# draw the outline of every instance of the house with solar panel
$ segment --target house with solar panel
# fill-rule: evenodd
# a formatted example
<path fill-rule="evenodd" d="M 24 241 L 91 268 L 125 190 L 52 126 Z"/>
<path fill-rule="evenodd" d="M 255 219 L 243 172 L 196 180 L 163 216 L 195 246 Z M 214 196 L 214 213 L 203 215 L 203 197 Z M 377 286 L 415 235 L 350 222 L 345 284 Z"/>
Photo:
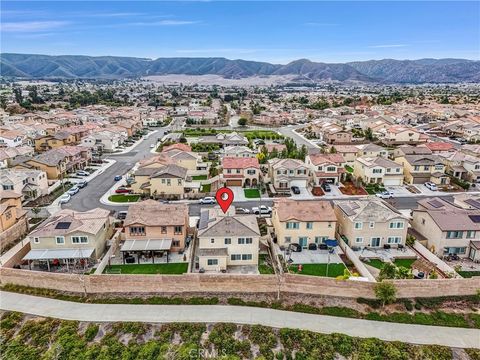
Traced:
<path fill-rule="evenodd" d="M 480 261 L 480 199 L 470 198 L 464 198 L 455 202 L 450 202 L 442 198 L 432 198 L 419 200 L 417 209 L 413 210 L 413 218 L 412 225 L 416 231 L 420 233 L 427 241 L 427 247 L 438 256 L 444 256 L 455 255 L 461 258 L 468 258 L 474 261 Z"/>
<path fill-rule="evenodd" d="M 85 212 L 79 212 L 67 209 L 62 210 L 53 215 L 43 222 L 33 231 L 29 235 L 31 249 L 22 260 L 28 261 L 29 268 L 53 271 L 69 271 L 85 269 L 94 264 L 104 253 L 107 242 L 113 234 L 112 223 L 109 210 L 96 208 Z"/>

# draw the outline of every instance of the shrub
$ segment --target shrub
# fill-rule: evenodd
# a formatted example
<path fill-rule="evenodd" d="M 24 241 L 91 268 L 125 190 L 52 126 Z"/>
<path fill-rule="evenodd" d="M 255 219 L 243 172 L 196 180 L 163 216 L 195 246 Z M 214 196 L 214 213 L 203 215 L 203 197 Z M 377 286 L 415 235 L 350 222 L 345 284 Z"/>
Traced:
<path fill-rule="evenodd" d="M 407 299 L 405 299 L 404 298 L 403 303 L 407 311 L 412 311 L 413 309 L 413 305 L 411 301 Z"/>
<path fill-rule="evenodd" d="M 96 324 L 89 324 L 85 332 L 84 336 L 86 341 L 89 342 L 93 340 L 96 336 L 98 332 L 99 328 L 100 327 Z"/>
<path fill-rule="evenodd" d="M 382 304 L 378 299 L 369 299 L 360 297 L 358 298 L 357 299 L 357 303 L 364 304 L 368 305 L 369 306 L 374 309 L 380 308 Z"/>
<path fill-rule="evenodd" d="M 394 284 L 386 282 L 380 282 L 375 285 L 374 289 L 377 299 L 381 301 L 383 306 L 386 304 L 393 303 L 396 299 L 396 289 L 394 285 Z"/>

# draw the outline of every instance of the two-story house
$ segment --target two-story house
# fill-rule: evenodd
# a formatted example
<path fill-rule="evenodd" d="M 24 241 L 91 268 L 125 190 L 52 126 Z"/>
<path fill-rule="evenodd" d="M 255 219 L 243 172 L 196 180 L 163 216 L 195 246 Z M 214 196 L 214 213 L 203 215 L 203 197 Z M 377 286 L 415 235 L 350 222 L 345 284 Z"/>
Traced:
<path fill-rule="evenodd" d="M 259 162 L 257 158 L 244 158 L 228 157 L 224 157 L 222 161 L 223 175 L 227 186 L 231 186 L 254 187 L 259 184 L 260 170 Z"/>
<path fill-rule="evenodd" d="M 331 183 L 337 185 L 343 179 L 345 172 L 345 160 L 341 154 L 310 154 L 306 156 L 305 163 L 310 169 L 310 171 L 314 185 L 320 185 L 324 182 Z"/>
<path fill-rule="evenodd" d="M 239 266 L 257 266 L 258 262 L 258 256 L 260 232 L 255 215 L 235 215 L 235 211 L 232 206 L 225 215 L 220 209 L 216 207 L 215 208 L 202 210 L 198 229 L 198 270 L 202 269 L 206 271 L 226 271 L 228 267 Z"/>
<path fill-rule="evenodd" d="M 44 171 L 31 169 L 5 169 L 0 171 L 0 188 L 3 190 L 10 190 L 20 194 L 22 194 L 22 200 L 33 200 L 48 193 L 48 184 L 47 175 Z"/>
<path fill-rule="evenodd" d="M 277 191 L 288 191 L 293 186 L 304 188 L 307 187 L 309 176 L 309 169 L 303 161 L 296 159 L 280 159 L 276 158 L 268 160 L 268 175 L 271 182 Z"/>
<path fill-rule="evenodd" d="M 427 239 L 427 247 L 438 256 L 442 256 L 455 254 L 461 257 L 467 257 L 474 261 L 480 260 L 480 203 L 477 203 L 479 207 L 467 208 L 449 202 L 442 198 L 433 198 L 428 199 L 423 199 L 418 201 L 418 208 L 413 210 L 412 227 Z"/>
<path fill-rule="evenodd" d="M 318 244 L 325 243 L 326 239 L 335 239 L 336 217 L 331 204 L 327 201 L 301 201 L 282 198 L 274 203 L 272 214 L 272 223 L 274 227 L 277 243 L 281 246 L 287 246 L 292 243 L 298 244 L 303 248 L 307 248 L 309 244 L 314 243 Z"/>
<path fill-rule="evenodd" d="M 75 135 L 65 131 L 60 131 L 51 135 L 47 135 L 39 136 L 34 139 L 35 149 L 38 152 L 46 151 L 68 145 L 75 145 L 76 141 Z"/>
<path fill-rule="evenodd" d="M 167 253 L 167 263 L 169 253 L 182 251 L 185 246 L 185 241 L 189 228 L 189 221 L 188 208 L 187 204 L 166 204 L 151 200 L 146 200 L 130 205 L 128 211 L 124 224 L 126 240 L 121 248 L 124 260 L 129 257 L 134 257 L 137 262 L 155 262 L 156 258 L 163 258 L 163 253 Z M 149 258 L 143 258 L 143 253 L 148 254 Z"/>
<path fill-rule="evenodd" d="M 353 174 L 355 178 L 360 179 L 365 183 L 372 183 L 383 184 L 386 186 L 399 186 L 403 184 L 403 166 L 400 164 L 386 158 L 380 157 L 358 157 L 355 161 Z"/>
<path fill-rule="evenodd" d="M 449 184 L 450 178 L 445 173 L 445 166 L 440 158 L 435 155 L 405 155 L 394 158 L 396 163 L 403 165 L 404 171 L 404 181 L 409 184 L 422 184 L 426 182 L 432 182 L 439 185 Z"/>
<path fill-rule="evenodd" d="M 23 143 L 23 137 L 21 132 L 14 130 L 8 130 L 0 129 L 0 147 L 17 147 L 22 145 Z"/>
<path fill-rule="evenodd" d="M 4 248 L 7 245 L 14 242 L 27 233 L 28 227 L 26 215 L 26 211 L 22 207 L 21 194 L 13 192 L 14 191 L 0 189 L 0 248 Z"/>
<path fill-rule="evenodd" d="M 34 230 L 29 235 L 31 249 L 23 259 L 34 263 L 46 263 L 49 270 L 56 261 L 60 261 L 59 265 L 65 266 L 67 270 L 73 270 L 75 266 L 86 267 L 88 263 L 92 264 L 102 256 L 106 248 L 106 243 L 113 234 L 112 221 L 109 210 L 98 208 L 83 212 L 79 212 L 68 209 L 64 209 L 53 215 L 43 222 Z"/>
<path fill-rule="evenodd" d="M 337 236 L 345 241 L 352 247 L 364 248 L 362 247 L 379 248 L 386 246 L 384 245 L 395 247 L 399 245 L 405 245 L 408 227 L 408 218 L 403 215 L 397 210 L 381 199 L 357 199 L 359 200 L 337 201 L 334 202 L 334 210 L 338 223 Z"/>

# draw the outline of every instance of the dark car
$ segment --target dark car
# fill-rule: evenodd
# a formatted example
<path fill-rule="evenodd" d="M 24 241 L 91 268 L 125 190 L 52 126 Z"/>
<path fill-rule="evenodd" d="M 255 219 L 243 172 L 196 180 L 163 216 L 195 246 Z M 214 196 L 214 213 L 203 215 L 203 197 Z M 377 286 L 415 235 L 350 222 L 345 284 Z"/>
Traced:
<path fill-rule="evenodd" d="M 325 182 L 323 182 L 321 186 L 325 192 L 330 192 L 331 190 L 331 188 L 329 184 Z"/>
<path fill-rule="evenodd" d="M 302 251 L 302 247 L 299 244 L 295 243 L 291 243 L 289 247 L 291 251 L 296 252 L 300 252 Z"/>
<path fill-rule="evenodd" d="M 317 244 L 315 243 L 311 243 L 308 245 L 308 249 L 311 250 L 317 250 Z"/>
<path fill-rule="evenodd" d="M 114 177 L 114 181 L 119 181 L 123 178 L 122 177 L 121 175 L 117 175 Z"/>
<path fill-rule="evenodd" d="M 294 194 L 300 194 L 301 192 L 299 187 L 297 186 L 292 186 L 291 189 Z"/>

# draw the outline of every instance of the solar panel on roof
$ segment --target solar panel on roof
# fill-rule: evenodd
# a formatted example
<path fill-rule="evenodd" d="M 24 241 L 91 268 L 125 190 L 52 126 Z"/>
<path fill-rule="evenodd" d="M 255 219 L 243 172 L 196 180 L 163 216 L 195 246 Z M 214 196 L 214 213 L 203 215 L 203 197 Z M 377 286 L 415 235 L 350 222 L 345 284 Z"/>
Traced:
<path fill-rule="evenodd" d="M 439 208 L 443 206 L 443 205 L 440 201 L 436 200 L 431 200 L 433 201 L 428 201 L 428 204 L 435 208 Z"/>
<path fill-rule="evenodd" d="M 469 215 L 469 218 L 475 223 L 480 223 L 480 215 Z"/>
<path fill-rule="evenodd" d="M 466 202 L 465 203 L 474 207 L 478 209 L 480 209 L 480 201 L 479 201 L 472 199 L 468 199 L 464 201 Z"/>
<path fill-rule="evenodd" d="M 68 229 L 70 227 L 71 223 L 72 222 L 59 222 L 55 227 L 55 229 Z"/>

